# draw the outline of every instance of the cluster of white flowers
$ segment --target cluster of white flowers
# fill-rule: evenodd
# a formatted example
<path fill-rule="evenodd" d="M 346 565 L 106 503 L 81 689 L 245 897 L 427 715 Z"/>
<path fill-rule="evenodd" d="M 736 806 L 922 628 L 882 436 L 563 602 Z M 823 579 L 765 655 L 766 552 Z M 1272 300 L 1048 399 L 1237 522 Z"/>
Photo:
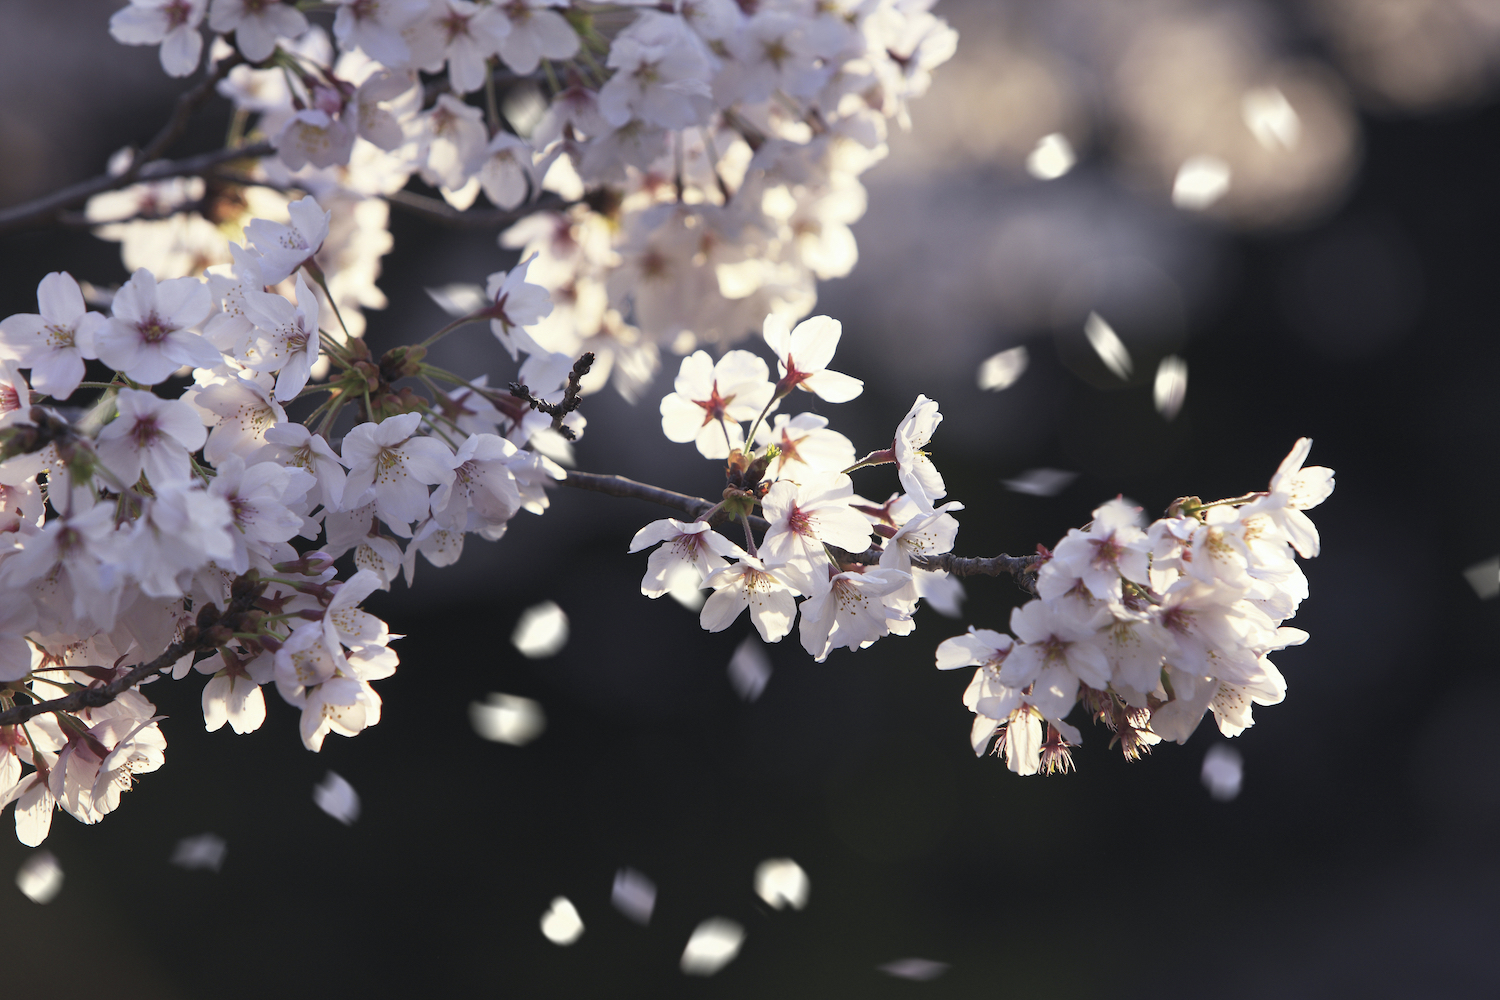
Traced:
<path fill-rule="evenodd" d="M 381 701 L 369 682 L 391 675 L 397 661 L 386 624 L 358 609 L 361 601 L 404 571 L 410 581 L 418 552 L 438 566 L 459 558 L 467 532 L 497 540 L 517 511 L 543 512 L 548 502 L 541 483 L 564 477 L 563 469 L 531 447 L 534 434 L 554 434 L 552 418 L 470 382 L 442 394 L 411 347 L 374 360 L 359 340 L 330 332 L 308 276 L 326 281 L 315 261 L 329 236 L 331 214 L 308 197 L 291 204 L 291 224 L 252 220 L 229 275 L 161 279 L 142 268 L 114 295 L 110 315 L 89 311 L 78 283 L 68 273 L 49 273 L 38 287 L 39 312 L 0 321 L 0 435 L 5 435 L 0 492 L 0 711 L 110 685 L 179 642 L 187 646 L 170 673 L 210 675 L 201 697 L 207 729 L 257 730 L 267 714 L 260 686 L 274 681 L 284 699 L 302 711 L 302 740 L 315 751 L 329 732 L 350 736 L 379 721 Z M 18 726 L 0 726 L 0 805 L 15 801 L 18 836 L 32 846 L 47 836 L 54 804 L 90 824 L 115 807 L 132 774 L 160 767 L 164 744 L 151 703 L 136 689 L 104 705 L 39 715 Z M 525 266 L 491 276 L 492 305 L 483 313 L 505 343 L 548 312 L 546 291 L 524 282 Z M 538 354 L 521 371 L 543 402 L 561 403 L 569 368 Z M 217 617 L 236 591 L 259 581 L 264 585 L 232 620 Z M 93 397 L 72 423 L 39 403 L 73 401 L 76 395 Z M 328 438 L 348 405 L 366 420 L 347 429 L 337 452 Z M 299 422 L 289 421 L 285 406 L 320 393 L 326 400 Z M 389 385 L 411 375 L 429 379 L 432 400 Z M 116 372 L 108 383 L 83 381 L 90 360 Z M 339 582 L 333 562 L 352 549 L 356 572 Z M 339 372 L 310 385 L 320 357 Z M 206 647 L 192 641 L 211 628 L 228 629 Z M 576 437 L 583 418 L 569 413 L 562 433 Z M 191 385 L 168 381 L 190 372 Z"/>
<path fill-rule="evenodd" d="M 727 459 L 729 485 L 722 502 L 692 523 L 668 518 L 642 527 L 630 545 L 633 552 L 656 544 L 641 590 L 650 597 L 712 589 L 701 608 L 701 624 L 711 632 L 726 629 L 747 609 L 760 637 L 772 643 L 789 634 L 800 610 L 800 638 L 805 649 L 821 663 L 834 648 L 861 649 L 887 634 L 908 635 L 921 598 L 954 615 L 963 590 L 947 573 L 913 565 L 913 558 L 950 552 L 959 526 L 951 513 L 963 509 L 957 501 L 934 506 L 947 490 L 923 448 L 942 418 L 936 403 L 921 395 L 897 429 L 891 446 L 857 460 L 853 444 L 817 414 L 774 414 L 780 403 L 799 389 L 836 404 L 860 395 L 861 381 L 828 369 L 841 335 L 840 323 L 820 315 L 791 328 L 774 314 L 765 319 L 763 338 L 778 358 L 779 378 L 773 382 L 766 361 L 746 350 L 730 350 L 716 363 L 702 350 L 683 360 L 674 391 L 661 400 L 662 429 L 671 442 L 693 442 L 706 459 Z M 880 504 L 856 495 L 849 473 L 860 467 L 894 462 L 904 490 Z M 736 518 L 745 528 L 745 549 L 710 528 L 711 522 Z M 757 545 L 749 514 L 758 504 L 767 523 Z M 876 538 L 884 542 L 878 553 L 869 549 Z"/>
<path fill-rule="evenodd" d="M 141 186 L 99 198 L 88 213 L 107 237 L 123 241 L 127 265 L 179 277 L 228 260 L 212 230 L 237 231 L 247 212 L 272 217 L 279 191 L 299 187 L 335 212 L 338 251 L 362 255 L 364 267 L 338 267 L 348 285 L 332 294 L 357 335 L 360 308 L 384 305 L 374 281 L 385 241 L 385 203 L 416 174 L 459 210 L 469 209 L 481 192 L 500 209 L 515 209 L 551 191 L 565 207 L 531 214 L 501 236 L 502 244 L 538 257 L 531 276 L 550 292 L 558 309 L 532 333 L 540 350 L 599 359 L 583 389 L 592 392 L 610 379 L 631 399 L 655 371 L 661 347 L 687 355 L 698 344 L 729 344 L 753 332 L 769 312 L 795 322 L 816 304 L 815 281 L 848 274 L 858 255 L 849 227 L 865 210 L 860 174 L 884 156 L 888 120 L 907 121 L 906 102 L 927 90 L 931 70 L 953 55 L 957 34 L 928 11 L 934 0 L 635 0 L 614 4 L 540 0 L 338 0 L 332 39 L 292 5 L 275 0 L 134 0 L 110 22 L 115 39 L 127 44 L 160 44 L 163 67 L 184 76 L 201 62 L 201 22 L 218 34 L 210 59 L 241 58 L 218 87 L 237 107 L 237 125 L 270 140 L 278 154 L 251 166 L 233 197 L 183 180 Z M 464 96 L 485 90 L 487 111 Z"/>
<path fill-rule="evenodd" d="M 1005 754 L 1010 769 L 1023 774 L 1070 769 L 1069 747 L 1081 741 L 1078 730 L 1064 720 L 1078 703 L 1113 732 L 1127 758 L 1133 759 L 1162 739 L 1185 742 L 1210 710 L 1224 736 L 1236 736 L 1253 724 L 1252 705 L 1275 705 L 1283 700 L 1287 683 L 1267 654 L 1308 640 L 1306 631 L 1283 625 L 1308 595 L 1307 580 L 1294 558 L 1318 555 L 1319 535 L 1304 511 L 1320 504 L 1333 490 L 1333 471 L 1322 467 L 1303 468 L 1312 440 L 1301 438 L 1273 476 L 1269 490 L 1210 504 L 1191 496 L 1177 501 L 1168 515 L 1141 530 L 1138 510 L 1120 498 L 1100 506 L 1086 530 L 1072 530 L 1052 551 L 1035 578 L 1037 598 L 1012 611 L 1010 635 L 977 628 L 941 643 L 935 659 L 938 669 L 978 666 L 963 701 L 975 714 L 971 743 L 981 755 L 998 732 L 995 752 Z"/>

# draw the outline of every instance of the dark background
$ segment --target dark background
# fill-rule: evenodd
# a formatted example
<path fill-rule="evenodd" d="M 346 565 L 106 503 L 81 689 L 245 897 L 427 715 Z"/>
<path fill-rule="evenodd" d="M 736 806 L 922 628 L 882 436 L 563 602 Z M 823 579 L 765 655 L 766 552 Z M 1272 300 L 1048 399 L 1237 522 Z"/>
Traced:
<path fill-rule="evenodd" d="M 1039 186 L 1008 166 L 973 164 L 945 174 L 890 165 L 868 174 L 872 210 L 855 229 L 867 261 L 850 278 L 824 284 L 819 308 L 846 323 L 839 368 L 867 380 L 865 396 L 828 414 L 862 451 L 882 445 L 919 391 L 940 399 L 947 418 L 931 450 L 963 512 L 958 550 L 979 554 L 1050 544 L 1119 492 L 1158 514 L 1176 495 L 1229 496 L 1262 487 L 1298 435 L 1316 439 L 1311 461 L 1337 470 L 1337 491 L 1317 512 L 1324 554 L 1305 566 L 1313 593 L 1293 622 L 1313 638 L 1276 656 L 1291 690 L 1233 745 L 1245 758 L 1244 793 L 1215 803 L 1197 777 L 1215 727 L 1128 765 L 1089 727 L 1071 776 L 1021 778 L 967 748 L 966 671 L 936 673 L 933 648 L 971 623 L 1001 629 L 1022 595 L 1006 580 L 971 580 L 961 621 L 922 611 L 916 633 L 814 664 L 792 637 L 770 650 L 775 672 L 758 702 L 738 700 L 724 670 L 749 621 L 711 636 L 679 605 L 638 595 L 645 557 L 624 551 L 633 531 L 664 512 L 639 503 L 562 490 L 543 520 L 522 513 L 497 545 L 471 539 L 465 561 L 370 602 L 404 638 L 381 724 L 312 756 L 299 745 L 295 711 L 268 692 L 269 721 L 254 735 L 201 731 L 198 681 L 154 684 L 169 753 L 98 829 L 58 814 L 47 846 L 67 873 L 62 895 L 43 909 L 0 887 L 8 988 L 63 996 L 88 983 L 117 997 L 298 996 L 404 990 L 532 996 L 1150 996 L 1495 996 L 1500 802 L 1496 604 L 1479 600 L 1462 570 L 1499 552 L 1495 325 L 1500 111 L 1483 90 L 1439 109 L 1360 111 L 1363 158 L 1341 195 L 1294 227 L 1268 231 L 1186 216 L 1113 174 L 1107 134 L 1067 179 Z M 945 231 L 908 225 L 915 203 L 922 218 L 985 212 L 999 230 L 1013 207 L 1082 206 L 1129 249 L 1132 232 L 1183 294 L 1170 322 L 1119 332 L 1137 351 L 1137 377 L 1122 384 L 1083 351 L 1070 314 L 1047 323 L 954 319 L 943 307 L 954 283 L 995 281 L 994 256 L 974 249 L 969 274 L 935 251 Z M 132 87 L 86 93 L 66 69 L 40 70 L 6 89 L 5 143 L 32 149 L 17 116 L 34 92 L 54 95 L 52 167 L 9 188 L 11 201 L 96 172 L 110 150 L 151 134 L 174 93 L 149 50 L 112 47 L 98 6 L 85 48 Z M 418 339 L 443 321 L 419 289 L 510 266 L 489 232 L 445 232 L 399 215 L 381 283 L 394 306 L 369 318 L 375 348 Z M 654 408 L 677 366 L 669 357 L 656 387 L 633 409 L 609 391 L 589 398 L 577 466 L 706 495 L 718 489 L 714 467 L 661 438 Z M 0 237 L 0 315 L 34 310 L 36 281 L 57 268 L 105 285 L 125 279 L 116 248 L 83 232 L 44 231 Z M 468 726 L 468 704 L 497 690 L 542 702 L 549 728 L 524 749 L 483 742 Z M 692 926 L 711 915 L 737 919 L 749 932 L 741 957 L 706 982 L 682 977 L 676 963 Z M 556 658 L 530 662 L 508 644 L 518 614 L 540 599 L 556 599 L 572 618 L 572 640 Z M 754 866 L 775 855 L 795 858 L 812 879 L 805 912 L 772 912 L 751 891 Z M 611 877 L 623 865 L 646 872 L 660 892 L 651 926 L 638 928 L 609 907 Z M 1190 364 L 1186 408 L 1169 424 L 1152 409 L 1150 373 L 1169 350 Z M 1017 386 L 995 395 L 973 387 L 978 359 L 1024 341 L 1033 362 Z M 348 829 L 317 811 L 309 792 L 330 768 L 360 791 L 364 814 Z M 451 341 L 448 366 L 508 379 L 511 369 L 481 330 Z M 207 831 L 228 841 L 219 875 L 169 866 L 176 840 Z M 570 949 L 547 943 L 536 923 L 554 895 L 571 897 L 588 929 Z M 1000 482 L 1036 466 L 1079 472 L 1054 499 L 1008 493 Z M 952 964 L 931 984 L 891 980 L 874 967 L 910 955 Z M 877 499 L 896 487 L 888 468 L 861 472 L 857 489 Z M 14 872 L 29 851 L 0 836 L 0 873 Z M 221 105 L 203 115 L 200 146 L 223 136 Z M 920 326 L 906 321 L 914 293 L 931 295 Z"/>

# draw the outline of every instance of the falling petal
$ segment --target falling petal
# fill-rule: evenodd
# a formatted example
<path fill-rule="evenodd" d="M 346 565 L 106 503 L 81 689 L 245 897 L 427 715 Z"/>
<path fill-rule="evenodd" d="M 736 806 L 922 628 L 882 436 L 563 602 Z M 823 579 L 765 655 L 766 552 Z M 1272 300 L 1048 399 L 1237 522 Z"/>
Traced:
<path fill-rule="evenodd" d="M 54 856 L 48 851 L 39 851 L 27 859 L 18 870 L 16 877 L 16 883 L 23 895 L 38 904 L 47 904 L 60 892 L 64 878 L 63 872 Z"/>
<path fill-rule="evenodd" d="M 911 957 L 890 962 L 878 967 L 879 970 L 893 977 L 917 981 L 926 981 L 934 979 L 946 972 L 950 966 L 946 963 L 921 958 Z"/>
<path fill-rule="evenodd" d="M 1175 418 L 1184 403 L 1187 384 L 1187 366 L 1185 360 L 1175 355 L 1168 355 L 1159 364 L 1154 383 L 1154 401 L 1156 409 L 1169 421 Z"/>
<path fill-rule="evenodd" d="M 1201 780 L 1215 800 L 1226 802 L 1231 801 L 1239 795 L 1243 778 L 1243 763 L 1241 755 L 1234 749 L 1217 744 L 1209 750 L 1202 765 Z"/>
<path fill-rule="evenodd" d="M 197 836 L 185 838 L 178 841 L 171 859 L 172 864 L 188 870 L 209 870 L 217 873 L 221 868 L 225 858 L 227 848 L 224 840 L 213 833 L 205 833 Z"/>
<path fill-rule="evenodd" d="M 564 611 L 554 602 L 548 601 L 528 608 L 522 615 L 512 635 L 512 643 L 524 656 L 534 659 L 549 657 L 560 651 L 568 641 L 568 618 Z"/>
<path fill-rule="evenodd" d="M 560 896 L 553 899 L 549 908 L 541 917 L 540 926 L 543 934 L 550 941 L 560 946 L 568 946 L 577 941 L 584 931 L 584 925 L 576 908 L 567 897 Z"/>
<path fill-rule="evenodd" d="M 1064 489 L 1077 477 L 1077 473 L 1049 468 L 1038 468 L 1024 472 L 1020 476 L 1002 481 L 1003 485 L 1014 492 L 1043 497 L 1053 497 Z"/>
<path fill-rule="evenodd" d="M 1096 313 L 1091 312 L 1085 324 L 1085 334 L 1091 346 L 1111 372 L 1121 379 L 1127 379 L 1132 371 L 1133 367 L 1129 352 L 1119 337 L 1106 321 Z"/>
<path fill-rule="evenodd" d="M 1172 200 L 1175 207 L 1196 211 L 1207 209 L 1222 198 L 1230 189 L 1231 171 L 1228 163 L 1218 157 L 1201 155 L 1188 158 L 1179 169 L 1173 184 Z"/>
<path fill-rule="evenodd" d="M 1067 174 L 1076 163 L 1076 155 L 1068 139 L 1060 133 L 1051 133 L 1041 138 L 1028 156 L 1026 162 L 1026 170 L 1032 177 L 1042 180 L 1052 180 Z"/>
<path fill-rule="evenodd" d="M 688 610 L 698 612 L 706 601 L 707 594 L 702 588 L 702 576 L 696 566 L 686 561 L 681 561 L 668 568 L 665 580 L 668 595 Z"/>
<path fill-rule="evenodd" d="M 1500 595 L 1500 555 L 1467 568 L 1464 575 L 1481 600 L 1486 600 Z"/>
<path fill-rule="evenodd" d="M 744 929 L 738 923 L 722 918 L 713 918 L 701 922 L 693 932 L 682 955 L 680 965 L 683 972 L 690 975 L 711 976 L 736 958 L 745 937 Z"/>
<path fill-rule="evenodd" d="M 986 391 L 1000 391 L 1008 388 L 1016 382 L 1026 369 L 1029 361 L 1028 350 L 1023 346 L 1017 346 L 991 356 L 980 365 L 977 375 L 978 387 Z"/>
<path fill-rule="evenodd" d="M 625 868 L 619 870 L 615 877 L 612 889 L 611 899 L 614 906 L 629 919 L 644 926 L 649 923 L 654 908 L 656 897 L 656 888 L 653 882 L 643 874 L 633 869 Z"/>
<path fill-rule="evenodd" d="M 335 772 L 329 771 L 322 784 L 315 787 L 313 797 L 316 805 L 327 814 L 346 825 L 350 825 L 358 818 L 360 811 L 360 802 L 358 794 L 348 782 Z"/>
<path fill-rule="evenodd" d="M 729 663 L 728 672 L 731 684 L 738 695 L 746 701 L 755 701 L 767 685 L 772 669 L 769 658 L 757 636 L 752 634 L 739 644 Z"/>
<path fill-rule="evenodd" d="M 1261 145 L 1268 150 L 1282 149 L 1289 150 L 1295 149 L 1301 137 L 1301 119 L 1282 92 L 1274 86 L 1251 89 L 1242 96 L 1241 113 L 1246 125 Z"/>
<path fill-rule="evenodd" d="M 525 745 L 541 735 L 546 725 L 545 715 L 539 703 L 527 698 L 501 693 L 491 693 L 485 702 L 472 702 L 470 706 L 470 722 L 477 734 L 487 740 L 518 746 Z"/>
<path fill-rule="evenodd" d="M 423 289 L 429 296 L 445 313 L 456 318 L 472 314 L 490 305 L 481 286 L 473 284 L 456 283 L 438 287 L 428 287 Z"/>
<path fill-rule="evenodd" d="M 767 859 L 759 865 L 755 873 L 755 892 L 766 903 L 777 910 L 788 906 L 799 911 L 806 906 L 810 892 L 810 882 L 804 870 L 794 861 L 788 858 Z"/>

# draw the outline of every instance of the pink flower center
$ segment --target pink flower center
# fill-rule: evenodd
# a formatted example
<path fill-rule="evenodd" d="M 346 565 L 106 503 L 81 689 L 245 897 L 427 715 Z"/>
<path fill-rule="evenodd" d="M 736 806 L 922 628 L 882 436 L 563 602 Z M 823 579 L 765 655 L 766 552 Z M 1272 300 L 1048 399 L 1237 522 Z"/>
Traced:
<path fill-rule="evenodd" d="M 167 326 L 153 311 L 137 325 L 142 338 L 147 344 L 157 344 L 164 340 L 172 332 L 172 328 Z"/>
<path fill-rule="evenodd" d="M 154 416 L 138 418 L 129 435 L 139 448 L 144 449 L 154 444 L 162 435 Z"/>
<path fill-rule="evenodd" d="M 168 27 L 169 31 L 189 22 L 193 13 L 191 4 L 186 0 L 175 0 L 163 9 L 168 19 Z"/>
<path fill-rule="evenodd" d="M 693 402 L 705 410 L 704 426 L 712 421 L 724 419 L 727 407 L 735 398 L 734 393 L 726 397 L 721 397 L 715 380 L 709 400 L 694 400 Z"/>

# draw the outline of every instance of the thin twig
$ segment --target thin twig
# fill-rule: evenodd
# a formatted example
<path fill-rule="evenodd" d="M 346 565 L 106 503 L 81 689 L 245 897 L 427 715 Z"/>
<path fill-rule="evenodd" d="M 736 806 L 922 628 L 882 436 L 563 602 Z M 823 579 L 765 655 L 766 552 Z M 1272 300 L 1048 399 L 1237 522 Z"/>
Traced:
<path fill-rule="evenodd" d="M 581 381 L 591 368 L 596 356 L 592 352 L 585 352 L 574 365 L 570 371 L 562 400 L 556 404 L 549 403 L 537 397 L 523 384 L 513 382 L 508 385 L 511 395 L 528 403 L 531 408 L 553 417 L 551 428 L 569 440 L 577 438 L 574 430 L 564 424 L 565 417 L 580 407 Z"/>
<path fill-rule="evenodd" d="M 133 180 L 139 172 L 137 165 L 142 168 L 162 155 L 184 134 L 188 121 L 196 110 L 215 92 L 217 85 L 234 68 L 245 61 L 238 52 L 216 64 L 213 72 L 195 87 L 179 95 L 171 118 L 134 158 L 125 175 Z"/>
<path fill-rule="evenodd" d="M 1046 556 L 1034 555 L 1018 557 L 1002 554 L 990 557 L 969 557 L 948 553 L 930 555 L 912 555 L 912 565 L 925 570 L 948 573 L 960 577 L 981 575 L 996 576 L 1007 574 L 1012 575 L 1021 588 L 1035 595 L 1035 577 Z M 864 565 L 873 565 L 879 562 L 883 549 L 871 548 L 859 553 L 848 554 L 847 561 Z"/>
<path fill-rule="evenodd" d="M 699 520 L 720 505 L 705 499 L 641 483 L 622 476 L 590 473 L 568 470 L 566 477 L 560 484 L 617 497 L 640 499 L 680 511 L 693 520 Z M 763 518 L 750 514 L 750 523 L 762 531 L 770 525 Z M 731 520 L 731 515 L 721 509 L 721 513 L 715 515 L 709 522 L 715 524 Z"/>

